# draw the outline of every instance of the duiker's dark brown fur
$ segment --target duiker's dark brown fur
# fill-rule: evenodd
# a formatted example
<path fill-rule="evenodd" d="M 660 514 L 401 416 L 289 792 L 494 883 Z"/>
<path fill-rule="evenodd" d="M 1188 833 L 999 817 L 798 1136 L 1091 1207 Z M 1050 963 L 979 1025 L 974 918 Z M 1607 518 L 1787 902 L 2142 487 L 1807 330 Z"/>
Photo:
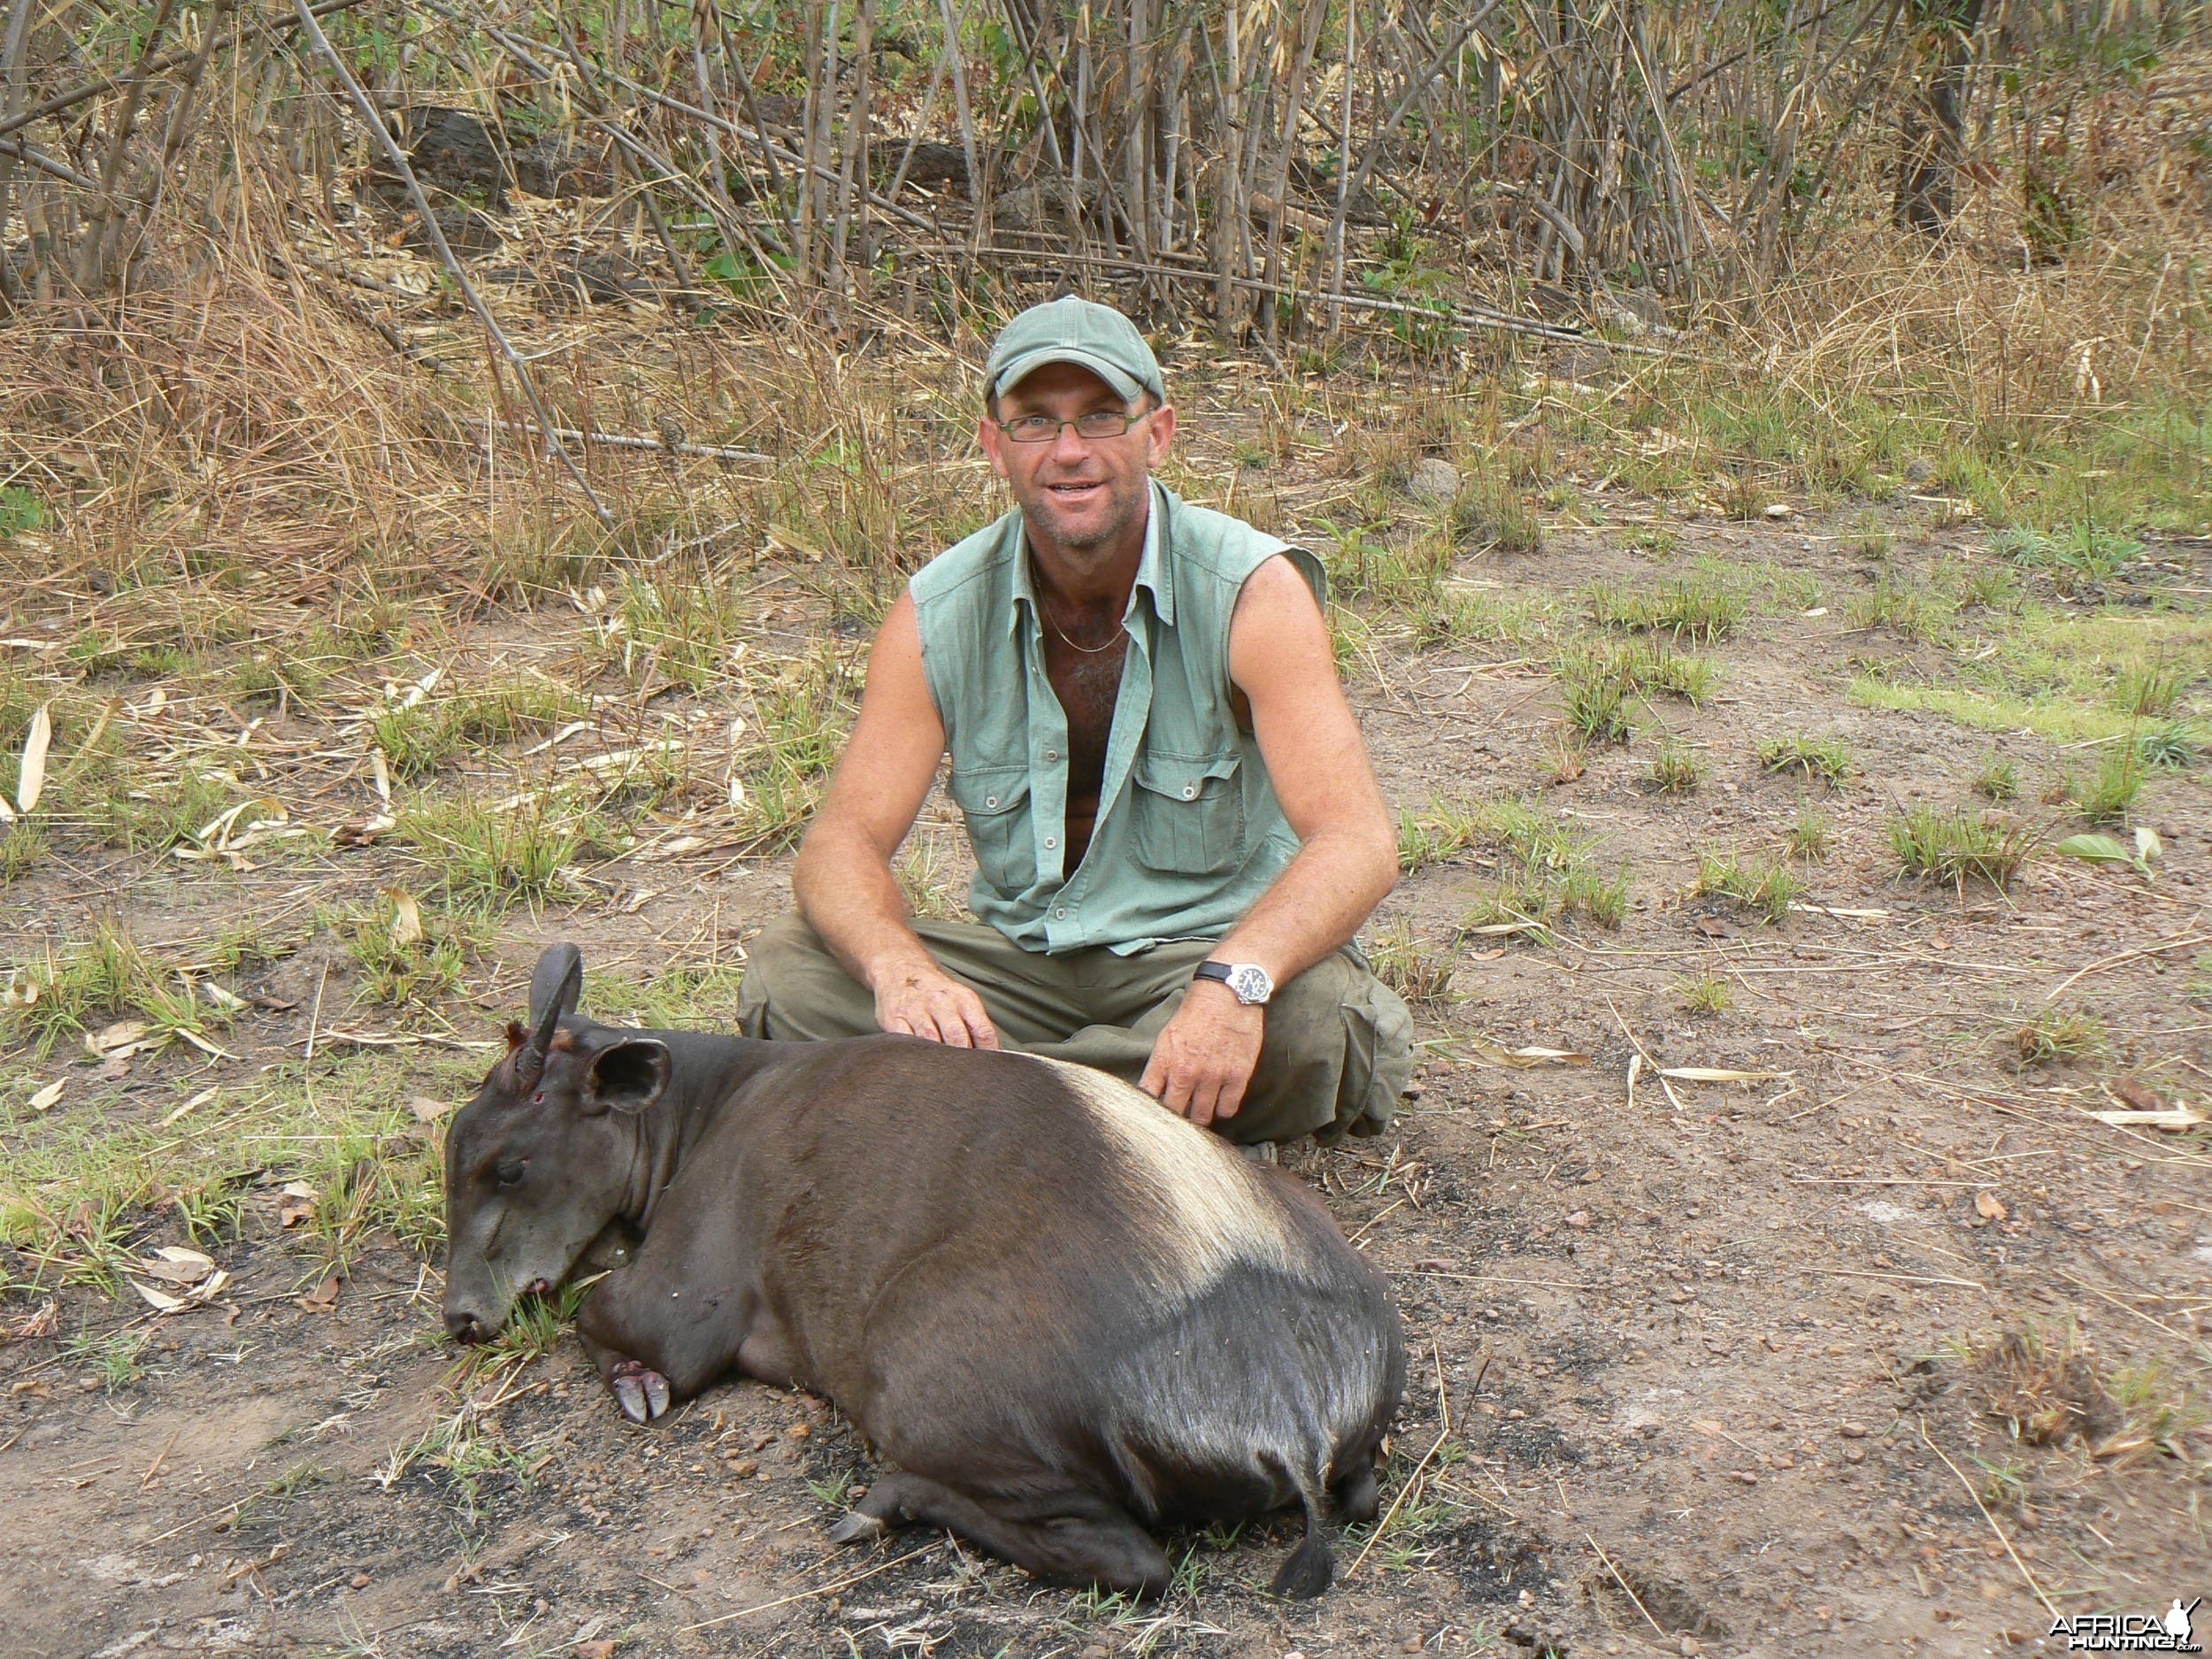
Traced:
<path fill-rule="evenodd" d="M 833 1536 L 850 1540 L 910 1518 L 946 1525 L 1038 1574 L 1148 1594 L 1164 1587 L 1170 1565 L 1142 1526 L 1171 1517 L 1231 1519 L 1301 1502 L 1309 1535 L 1276 1579 L 1280 1594 L 1317 1594 L 1332 1572 L 1321 1523 L 1331 1495 L 1355 1519 L 1373 1515 L 1375 1454 L 1402 1386 L 1402 1333 L 1386 1292 L 1311 1194 L 1107 1078 L 1018 1055 L 956 1049 L 899 1036 L 807 1046 L 604 1027 L 572 1018 L 581 959 L 562 946 L 541 962 L 531 1023 L 451 1128 L 448 1327 L 463 1340 L 496 1331 L 519 1293 L 557 1285 L 602 1228 L 623 1219 L 644 1229 L 634 1262 L 595 1285 L 579 1313 L 579 1331 L 624 1410 L 643 1422 L 733 1370 L 779 1385 L 803 1383 L 833 1397 L 891 1463 Z"/>

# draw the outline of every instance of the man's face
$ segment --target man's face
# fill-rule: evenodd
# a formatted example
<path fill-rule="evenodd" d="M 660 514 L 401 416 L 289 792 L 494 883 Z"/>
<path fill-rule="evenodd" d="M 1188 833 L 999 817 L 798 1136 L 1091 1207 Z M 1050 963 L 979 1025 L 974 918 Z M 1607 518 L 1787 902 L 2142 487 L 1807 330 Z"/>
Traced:
<path fill-rule="evenodd" d="M 1070 421 L 1096 409 L 1125 411 L 1131 407 L 1098 377 L 1076 364 L 1050 364 L 1026 376 L 999 399 L 998 422 L 987 417 L 979 425 L 979 438 L 995 472 L 1006 480 L 1033 533 L 1070 549 L 1085 550 L 1110 546 L 1143 518 L 1149 472 L 1164 457 L 1174 429 L 1174 410 L 1167 404 L 1154 408 L 1119 437 L 1087 441 L 1065 426 L 1048 442 L 1016 443 L 997 425 L 1028 414 Z"/>

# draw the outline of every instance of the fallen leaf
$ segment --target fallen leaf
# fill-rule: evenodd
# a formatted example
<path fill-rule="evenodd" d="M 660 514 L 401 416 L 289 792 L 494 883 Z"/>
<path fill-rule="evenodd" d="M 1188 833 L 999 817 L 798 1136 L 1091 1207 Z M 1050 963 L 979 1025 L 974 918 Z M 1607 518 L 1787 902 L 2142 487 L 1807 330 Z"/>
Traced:
<path fill-rule="evenodd" d="M 1725 1068 L 1686 1066 L 1658 1068 L 1658 1075 L 1663 1078 L 1682 1080 L 1705 1082 L 1775 1080 L 1793 1076 L 1793 1072 L 1742 1071 Z"/>
<path fill-rule="evenodd" d="M 649 862 L 664 860 L 699 850 L 709 845 L 708 840 L 701 836 L 686 834 L 663 844 L 642 849 L 632 856 L 636 862 Z"/>
<path fill-rule="evenodd" d="M 315 1188 L 303 1182 L 286 1183 L 281 1191 L 278 1214 L 280 1227 L 288 1229 L 309 1219 L 313 1216 L 319 1194 Z"/>
<path fill-rule="evenodd" d="M 2164 1110 L 2163 1104 L 2153 1091 L 2138 1079 L 2130 1076 L 2122 1078 L 2108 1085 L 2109 1092 L 2131 1108 L 2139 1110 L 2155 1112 Z"/>
<path fill-rule="evenodd" d="M 1709 938 L 1724 939 L 1735 936 L 1735 930 L 1714 917 L 1701 915 L 1693 918 L 1693 926 L 1697 932 Z"/>
<path fill-rule="evenodd" d="M 2192 1128 L 2208 1121 L 2204 1114 L 2189 1107 L 2181 1106 L 2162 1110 L 2117 1110 L 2093 1111 L 2086 1115 L 2100 1122 L 2113 1126 L 2141 1126 L 2176 1131 Z"/>
<path fill-rule="evenodd" d="M 406 950 L 421 942 L 426 935 L 419 903 L 413 896 L 403 889 L 393 887 L 384 889 L 384 895 L 391 901 L 394 913 L 390 929 L 390 941 L 395 949 Z"/>
<path fill-rule="evenodd" d="M 2008 1211 L 2002 1202 L 1988 1192 L 1978 1192 L 1974 1198 L 1973 1207 L 1978 1216 L 1988 1220 L 2003 1221 L 2008 1217 Z"/>
<path fill-rule="evenodd" d="M 2083 833 L 2065 838 L 2055 844 L 2054 850 L 2061 855 L 2096 863 L 2116 863 L 2133 864 L 2137 860 L 2123 844 L 2112 836 L 2094 833 Z"/>
<path fill-rule="evenodd" d="M 333 845 L 343 848 L 366 847 L 372 844 L 383 833 L 396 826 L 396 818 L 388 813 L 374 815 L 365 820 L 339 825 L 333 832 Z"/>
<path fill-rule="evenodd" d="M 142 1020 L 124 1020 L 111 1024 L 96 1033 L 86 1035 L 85 1047 L 94 1056 L 115 1058 L 127 1058 L 153 1045 L 150 1040 L 153 1028 L 150 1023 Z"/>
<path fill-rule="evenodd" d="M 50 704 L 42 704 L 32 717 L 21 757 L 16 795 L 17 804 L 25 815 L 35 810 L 42 793 L 51 733 Z"/>
<path fill-rule="evenodd" d="M 208 1279 L 216 1270 L 213 1260 L 200 1252 L 179 1247 L 162 1247 L 139 1263 L 136 1271 L 167 1284 L 188 1286 L 196 1285 Z"/>
<path fill-rule="evenodd" d="M 65 1090 L 66 1079 L 59 1079 L 41 1088 L 30 1097 L 28 1104 L 32 1110 L 42 1112 L 47 1110 L 58 1102 Z"/>
<path fill-rule="evenodd" d="M 296 1010 L 299 1005 L 296 1000 L 283 999 L 263 993 L 255 993 L 249 995 L 246 1001 L 254 1006 L 273 1012 L 287 1012 Z"/>
<path fill-rule="evenodd" d="M 229 1281 L 229 1275 L 222 1270 L 217 1270 L 180 1294 L 173 1294 L 133 1279 L 127 1280 L 145 1302 L 161 1314 L 175 1313 L 206 1305 Z M 151 1264 L 142 1263 L 139 1271 L 151 1272 Z"/>
<path fill-rule="evenodd" d="M 328 1312 L 334 1310 L 338 1302 L 342 1283 L 340 1276 L 334 1271 L 326 1274 L 313 1290 L 296 1299 L 298 1306 L 310 1312 Z"/>
<path fill-rule="evenodd" d="M 408 1104 L 410 1110 L 419 1122 L 427 1124 L 435 1122 L 450 1110 L 450 1103 L 428 1097 L 417 1096 L 410 1099 Z"/>

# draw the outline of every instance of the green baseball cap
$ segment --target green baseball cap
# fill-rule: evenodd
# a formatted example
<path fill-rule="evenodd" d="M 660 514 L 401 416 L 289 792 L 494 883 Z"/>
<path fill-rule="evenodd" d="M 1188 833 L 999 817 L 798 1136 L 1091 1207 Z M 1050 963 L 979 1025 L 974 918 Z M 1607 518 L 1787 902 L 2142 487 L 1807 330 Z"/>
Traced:
<path fill-rule="evenodd" d="M 1071 295 L 1029 308 L 1010 322 L 996 340 L 986 366 L 987 396 L 1000 396 L 1039 368 L 1053 363 L 1072 363 L 1095 374 L 1125 400 L 1133 401 L 1141 391 L 1149 391 L 1162 404 L 1167 401 L 1162 373 L 1153 351 L 1131 320 L 1115 309 Z"/>

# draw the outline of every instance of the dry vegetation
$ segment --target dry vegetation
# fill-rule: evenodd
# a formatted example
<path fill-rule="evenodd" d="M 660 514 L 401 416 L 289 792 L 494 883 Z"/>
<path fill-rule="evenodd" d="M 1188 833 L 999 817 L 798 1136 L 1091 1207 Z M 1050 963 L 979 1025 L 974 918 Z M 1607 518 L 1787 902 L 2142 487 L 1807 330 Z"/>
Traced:
<path fill-rule="evenodd" d="M 1854 4 L 1815 11 L 1263 4 L 1229 8 L 899 5 L 484 13 L 377 0 L 322 10 L 326 39 L 240 5 L 10 8 L 0 57 L 0 1446 L 43 1507 L 7 1551 L 0 1610 L 32 1653 L 134 1651 L 968 1653 L 1966 1652 L 2042 1635 L 2053 1608 L 2160 1611 L 2205 1558 L 2211 956 L 2207 585 L 2212 58 L 2188 12 Z M 722 1023 L 850 713 L 868 634 L 906 572 L 1003 504 L 971 442 L 979 361 L 1000 319 L 1064 280 L 1137 309 L 1160 343 L 1189 434 L 1169 481 L 1311 545 L 1332 568 L 1337 647 L 1401 819 L 1405 879 L 1367 941 L 1422 1022 L 1423 1092 L 1387 1141 L 1296 1162 L 1397 1284 L 1420 1357 L 1379 1525 L 1347 1539 L 1348 1583 L 1316 1609 L 1272 1607 L 1251 1587 L 1279 1538 L 1183 1535 L 1179 1589 L 1156 1609 L 1047 1591 L 928 1537 L 833 1556 L 815 1540 L 868 1458 L 822 1402 L 724 1390 L 656 1436 L 617 1426 L 549 1304 L 463 1362 L 436 1340 L 440 1133 L 543 940 L 584 941 L 601 1018 Z M 959 911 L 965 852 L 933 803 L 900 862 L 918 911 Z M 341 65 L 413 160 L 398 169 L 342 91 Z"/>

